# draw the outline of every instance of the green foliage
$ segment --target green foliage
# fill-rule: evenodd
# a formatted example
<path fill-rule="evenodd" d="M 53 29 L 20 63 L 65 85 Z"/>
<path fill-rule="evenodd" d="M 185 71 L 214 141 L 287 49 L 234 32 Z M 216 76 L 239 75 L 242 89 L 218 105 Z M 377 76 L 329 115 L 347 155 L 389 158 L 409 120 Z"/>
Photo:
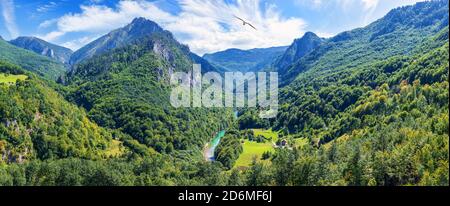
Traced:
<path fill-rule="evenodd" d="M 34 37 L 19 37 L 15 39 L 8 42 L 18 47 L 31 51 L 35 52 L 37 54 L 43 55 L 53 59 L 64 64 L 68 63 L 69 59 L 73 52 L 70 49 L 55 45 L 38 38 Z"/>
<path fill-rule="evenodd" d="M 329 39 L 316 49 L 298 60 L 292 65 L 285 70 L 280 70 L 280 83 L 283 85 L 288 85 L 296 91 L 304 86 L 304 82 L 315 82 L 317 77 L 326 77 L 330 72 L 334 73 L 356 67 L 366 67 L 375 61 L 385 60 L 390 57 L 401 55 L 409 55 L 419 45 L 428 40 L 429 37 L 444 29 L 448 24 L 448 1 L 442 0 L 430 2 L 420 2 L 413 6 L 404 7 L 392 10 L 383 18 L 374 22 L 367 27 L 341 33 L 334 37 Z M 314 89 L 321 85 L 316 83 Z M 306 72 L 310 74 L 298 75 Z M 327 81 L 333 81 L 331 78 Z"/>
<path fill-rule="evenodd" d="M 234 165 L 236 161 L 239 157 L 243 150 L 242 143 L 241 145 L 240 139 L 241 141 L 241 136 L 240 132 L 233 130 L 231 131 L 227 131 L 225 136 L 222 139 L 215 151 L 215 159 L 223 164 L 225 168 L 231 169 Z"/>
<path fill-rule="evenodd" d="M 342 111 L 335 107 L 336 115 L 327 120 L 326 126 L 310 126 L 297 130 L 298 136 L 305 136 L 310 138 L 311 143 L 293 151 L 285 150 L 278 150 L 272 159 L 272 181 L 277 185 L 420 185 L 448 185 L 448 143 L 449 137 L 448 128 L 448 41 L 442 46 L 434 49 L 424 54 L 418 54 L 410 58 L 394 58 L 374 64 L 368 71 L 362 69 L 345 78 L 341 78 L 337 83 L 346 83 L 355 82 L 349 86 L 355 87 L 368 81 L 355 81 L 355 79 L 366 78 L 368 73 L 372 74 L 377 83 L 375 89 L 370 89 L 355 102 Z M 438 74 L 432 78 L 425 78 L 428 84 L 422 84 L 423 75 L 415 75 L 415 70 L 424 75 L 431 72 Z M 386 82 L 397 82 L 397 79 L 407 79 L 389 87 Z M 386 72 L 391 72 L 390 77 L 386 78 Z M 321 139 L 317 145 L 315 139 Z M 314 147 L 320 145 L 320 150 Z M 329 98 L 328 104 L 333 101 Z M 290 163 L 293 167 L 287 167 Z"/>
<path fill-rule="evenodd" d="M 0 162 L 23 162 L 24 160 L 37 158 L 42 159 L 73 157 L 78 157 L 96 159 L 105 158 L 104 151 L 109 147 L 111 139 L 111 133 L 99 127 L 90 121 L 82 110 L 64 100 L 62 96 L 49 87 L 35 75 L 26 72 L 17 67 L 6 63 L 0 62 L 0 71 L 29 77 L 25 80 L 19 80 L 13 85 L 0 84 L 0 154 L 3 157 Z"/>
<path fill-rule="evenodd" d="M 66 71 L 66 69 L 63 64 L 44 56 L 39 55 L 32 52 L 15 46 L 10 44 L 4 40 L 0 39 L 0 61 L 7 62 L 18 65 L 25 69 L 48 79 L 55 80 Z"/>
<path fill-rule="evenodd" d="M 257 109 L 244 110 L 234 126 L 230 124 L 234 117 L 230 111 L 219 109 L 176 109 L 171 107 L 168 101 L 170 89 L 168 82 L 171 72 L 190 70 L 192 63 L 201 60 L 166 33 L 157 33 L 132 44 L 95 57 L 75 67 L 66 77 L 59 79 L 69 87 L 53 85 L 16 66 L 0 62 L 0 74 L 28 77 L 13 83 L 0 85 L 0 185 L 143 185 L 241 185 L 258 186 L 349 185 L 354 186 L 449 185 L 449 84 L 448 1 L 433 1 L 393 10 L 384 18 L 364 28 L 346 32 L 327 40 L 282 71 L 283 85 L 280 96 L 280 109 L 278 117 L 272 120 L 259 120 Z M 244 131 L 228 130 L 215 152 L 217 161 L 207 162 L 201 158 L 201 149 L 213 134 L 227 127 L 238 128 Z M 272 141 L 289 139 L 289 147 L 274 149 Z M 261 130 L 250 133 L 249 128 L 273 128 L 278 133 Z M 248 167 L 232 169 L 243 157 Z M 71 101 L 84 108 L 87 112 L 64 100 L 56 89 Z M 246 152 L 257 156 L 245 156 Z"/>
<path fill-rule="evenodd" d="M 286 170 L 286 164 L 292 164 L 292 157 L 279 150 L 272 157 L 271 183 L 278 185 L 448 185 L 448 79 L 449 68 L 448 17 L 448 1 L 433 1 L 393 10 L 384 18 L 364 28 L 346 32 L 328 40 L 314 51 L 297 61 L 282 77 L 288 85 L 281 90 L 279 116 L 268 125 L 285 135 L 308 139 L 310 144 L 291 151 L 294 158 L 293 166 Z M 240 124 L 246 126 L 250 121 L 241 121 L 256 115 L 250 110 L 242 115 Z M 281 153 L 280 160 L 275 158 Z"/>
<path fill-rule="evenodd" d="M 4 74 L 0 73 L 0 84 L 14 84 L 18 81 L 24 81 L 27 77 L 28 76 L 22 75 L 16 75 Z"/>
<path fill-rule="evenodd" d="M 178 151 L 190 151 L 190 156 L 201 155 L 195 152 L 216 132 L 229 125 L 232 118 L 231 113 L 221 109 L 208 110 L 203 108 L 181 108 L 177 109 L 171 106 L 169 97 L 171 89 L 169 82 L 171 72 L 184 71 L 189 71 L 192 67 L 193 60 L 184 46 L 179 44 L 169 36 L 156 33 L 129 46 L 119 48 L 91 59 L 77 66 L 68 76 L 66 81 L 69 85 L 68 98 L 88 111 L 88 116 L 101 126 L 119 130 L 135 139 L 140 144 L 152 148 L 160 153 L 175 153 L 174 155 L 187 158 L 185 154 Z M 128 141 L 127 145 L 136 145 Z M 142 153 L 142 149 L 137 149 Z M 155 51 L 156 46 L 159 50 Z"/>

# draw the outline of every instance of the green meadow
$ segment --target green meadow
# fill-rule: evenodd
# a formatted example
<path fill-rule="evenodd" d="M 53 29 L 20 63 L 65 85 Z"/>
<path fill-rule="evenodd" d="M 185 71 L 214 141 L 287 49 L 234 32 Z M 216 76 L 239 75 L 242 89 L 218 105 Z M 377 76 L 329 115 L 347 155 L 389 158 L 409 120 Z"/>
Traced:
<path fill-rule="evenodd" d="M 23 80 L 27 79 L 27 76 L 23 75 L 13 75 L 0 73 L 0 84 L 14 84 L 19 80 Z"/>
<path fill-rule="evenodd" d="M 271 130 L 253 129 L 253 130 L 255 137 L 261 135 L 268 139 L 273 139 L 270 141 L 265 142 L 267 143 L 260 143 L 252 141 L 246 140 L 242 140 L 243 142 L 243 151 L 236 162 L 235 165 L 236 168 L 246 167 L 250 166 L 252 162 L 254 157 L 256 157 L 258 161 L 261 160 L 262 155 L 263 153 L 268 151 L 273 152 L 275 151 L 274 147 L 274 143 L 278 140 L 278 133 Z"/>

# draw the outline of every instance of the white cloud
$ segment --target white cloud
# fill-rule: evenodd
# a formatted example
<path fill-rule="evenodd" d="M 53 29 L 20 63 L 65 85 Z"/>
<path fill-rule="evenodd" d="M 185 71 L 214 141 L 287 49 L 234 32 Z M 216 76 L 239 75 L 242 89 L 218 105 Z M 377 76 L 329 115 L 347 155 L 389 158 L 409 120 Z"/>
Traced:
<path fill-rule="evenodd" d="M 44 13 L 52 10 L 56 8 L 59 5 L 56 2 L 52 1 L 51 1 L 46 4 L 39 6 L 36 10 L 37 12 Z"/>
<path fill-rule="evenodd" d="M 57 23 L 58 21 L 57 17 L 56 19 L 50 19 L 43 22 L 39 24 L 38 28 L 41 29 L 47 28 Z"/>
<path fill-rule="evenodd" d="M 11 38 L 16 38 L 19 34 L 15 20 L 15 8 L 14 1 L 12 0 L 0 0 L 0 2 L 2 9 L 2 15 L 5 23 L 6 29 L 7 29 L 9 33 Z"/>
<path fill-rule="evenodd" d="M 364 4 L 364 9 L 367 10 L 375 9 L 378 6 L 379 0 L 362 0 L 363 6 Z"/>
<path fill-rule="evenodd" d="M 43 39 L 47 41 L 52 41 L 59 38 L 60 37 L 64 35 L 65 35 L 65 33 L 60 31 L 53 31 L 51 32 L 46 34 L 42 36 L 41 35 L 37 35 L 39 39 L 40 38 Z"/>
<path fill-rule="evenodd" d="M 83 45 L 89 44 L 88 43 L 93 41 L 98 38 L 100 37 L 98 36 L 94 36 L 92 37 L 84 37 L 80 38 L 65 42 L 66 43 L 61 44 L 61 46 L 71 49 L 74 51 L 78 49 Z"/>
<path fill-rule="evenodd" d="M 55 20 L 48 20 L 41 23 L 42 28 L 56 23 L 57 26 L 57 30 L 45 35 L 41 35 L 46 41 L 53 41 L 62 36 L 72 32 L 104 33 L 123 26 L 129 23 L 134 17 L 146 17 L 158 22 L 164 22 L 172 20 L 172 16 L 156 7 L 153 3 L 142 1 L 120 1 L 115 9 L 106 6 L 94 5 L 89 6 L 83 5 L 81 7 L 81 13 L 67 14 L 53 22 Z"/>
<path fill-rule="evenodd" d="M 178 33 L 187 34 L 194 37 L 186 40 L 186 43 L 196 52 L 201 54 L 214 51 L 223 50 L 229 48 L 236 48 L 247 49 L 261 47 L 265 47 L 287 45 L 291 43 L 293 39 L 300 37 L 304 32 L 306 24 L 302 19 L 296 18 L 282 18 L 280 14 L 274 6 L 268 6 L 263 12 L 260 6 L 260 0 L 245 0 L 237 1 L 237 4 L 227 4 L 223 1 L 193 0 L 181 0 L 182 10 L 177 21 L 167 25 L 168 30 Z M 257 29 L 256 31 L 250 27 L 242 25 L 242 22 L 234 17 L 235 15 L 252 23 Z M 227 24 L 226 29 L 221 25 Z"/>
<path fill-rule="evenodd" d="M 260 0 L 239 0 L 234 4 L 228 4 L 223 0 L 212 1 L 208 0 L 179 0 L 181 12 L 176 15 L 171 14 L 158 8 L 154 2 L 140 1 L 121 1 L 113 8 L 97 5 L 81 6 L 81 13 L 67 14 L 56 21 L 57 30 L 41 36 L 46 40 L 51 41 L 73 32 L 89 32 L 95 34 L 101 34 L 125 25 L 136 17 L 144 17 L 154 21 L 175 34 L 181 42 L 188 44 L 193 51 L 200 54 L 222 50 L 229 48 L 239 48 L 246 49 L 290 44 L 292 40 L 301 36 L 307 23 L 299 18 L 283 18 L 275 6 L 269 6 L 264 9 L 260 8 Z M 232 16 L 238 16 L 250 22 L 257 27 L 257 31 L 247 26 L 243 26 L 241 21 Z"/>

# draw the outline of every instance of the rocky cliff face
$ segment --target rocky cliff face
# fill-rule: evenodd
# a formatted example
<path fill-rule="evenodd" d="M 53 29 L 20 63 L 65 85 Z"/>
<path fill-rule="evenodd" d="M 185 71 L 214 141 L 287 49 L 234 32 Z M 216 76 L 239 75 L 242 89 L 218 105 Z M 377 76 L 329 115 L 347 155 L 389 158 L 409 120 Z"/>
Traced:
<path fill-rule="evenodd" d="M 287 67 L 310 52 L 316 48 L 324 42 L 324 39 L 323 39 L 319 37 L 315 34 L 311 32 L 306 32 L 303 37 L 295 40 L 292 44 L 281 57 L 277 60 L 275 64 L 275 68 L 279 68 L 282 69 Z"/>

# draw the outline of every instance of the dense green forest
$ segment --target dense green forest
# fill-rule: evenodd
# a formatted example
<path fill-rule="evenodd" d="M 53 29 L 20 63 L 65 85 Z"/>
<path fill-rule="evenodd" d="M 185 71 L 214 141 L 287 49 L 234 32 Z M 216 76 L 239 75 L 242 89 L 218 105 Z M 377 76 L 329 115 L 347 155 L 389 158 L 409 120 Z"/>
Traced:
<path fill-rule="evenodd" d="M 0 62 L 0 73 L 11 75 L 24 75 L 28 77 L 24 80 L 19 80 L 14 84 L 0 84 L 0 153 L 1 157 L 0 162 L 8 163 L 11 162 L 23 162 L 27 160 L 38 159 L 46 159 L 74 157 L 93 159 L 101 159 L 108 158 L 107 151 L 111 146 L 112 137 L 112 133 L 100 127 L 96 124 L 89 120 L 85 112 L 74 105 L 68 102 L 59 94 L 49 87 L 45 81 L 40 79 L 37 75 L 27 72 L 16 66 L 4 62 Z"/>
<path fill-rule="evenodd" d="M 190 52 L 188 46 L 178 43 L 169 32 L 163 30 L 152 23 L 148 35 L 140 36 L 141 31 L 135 29 L 135 40 L 93 56 L 76 65 L 67 73 L 43 73 L 40 62 L 22 63 L 14 59 L 0 58 L 0 86 L 0 185 L 94 185 L 98 186 L 165 185 L 294 186 L 366 186 L 449 185 L 449 46 L 448 1 L 440 0 L 395 9 L 379 20 L 365 27 L 342 33 L 329 39 L 321 39 L 311 32 L 295 41 L 284 55 L 264 70 L 278 71 L 281 79 L 279 115 L 273 119 L 260 119 L 258 108 L 248 109 L 240 108 L 236 118 L 231 109 L 187 108 L 175 108 L 170 105 L 170 76 L 173 72 L 190 70 L 193 63 L 201 63 L 205 71 L 220 71 L 203 59 Z M 206 161 L 201 152 L 217 131 L 227 131 L 214 152 L 215 161 Z M 259 157 L 255 155 L 252 164 L 236 167 L 242 154 L 249 154 L 248 145 L 270 147 Z M 134 28 L 133 23 L 123 29 L 112 31 L 115 37 L 126 39 L 127 28 Z M 8 56 L 7 51 L 17 49 L 8 45 L 0 57 Z M 133 21 L 141 26 L 149 23 L 143 18 Z M 58 77 L 58 84 L 47 77 Z"/>
<path fill-rule="evenodd" d="M 317 161 L 337 172 L 334 177 L 325 174 L 320 178 L 299 182 L 292 180 L 291 185 L 343 184 L 364 185 L 372 184 L 379 185 L 432 184 L 448 184 L 448 126 L 448 7 L 440 7 L 449 4 L 444 2 L 420 3 L 420 4 L 391 11 L 386 17 L 365 28 L 343 33 L 329 40 L 312 52 L 301 59 L 290 68 L 290 72 L 300 72 L 296 79 L 280 91 L 280 104 L 281 110 L 277 118 L 269 123 L 262 121 L 252 121 L 257 118 L 255 111 L 249 111 L 240 117 L 239 124 L 241 129 L 258 127 L 263 128 L 273 127 L 294 138 L 307 138 L 313 147 L 319 148 L 293 157 L 299 158 L 308 157 L 308 161 Z M 351 179 L 356 171 L 345 171 L 344 164 L 352 165 L 351 158 L 361 161 L 358 180 Z M 330 165 L 323 161 L 327 152 L 327 148 L 332 148 L 333 159 Z M 433 151 L 432 158 L 425 163 L 422 148 Z M 374 173 L 375 167 L 382 167 L 378 174 Z M 392 30 L 382 34 L 379 30 L 384 31 L 388 27 Z M 418 21 L 418 15 L 426 19 Z M 311 167 L 316 167 L 318 163 L 312 163 Z M 342 157 L 336 162 L 340 153 Z M 407 170 L 410 174 L 402 173 Z M 335 64 L 341 65 L 336 68 Z M 285 75 L 294 74 L 289 72 Z"/>

